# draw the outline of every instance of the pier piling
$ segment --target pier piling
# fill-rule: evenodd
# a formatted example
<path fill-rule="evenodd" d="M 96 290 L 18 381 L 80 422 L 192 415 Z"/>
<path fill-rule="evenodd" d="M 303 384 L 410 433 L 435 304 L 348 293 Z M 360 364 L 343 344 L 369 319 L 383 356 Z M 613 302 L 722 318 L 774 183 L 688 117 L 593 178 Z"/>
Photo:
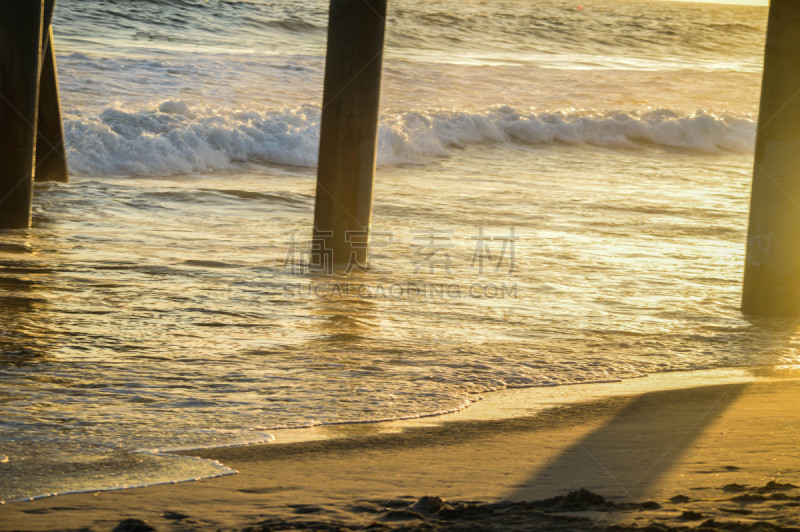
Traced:
<path fill-rule="evenodd" d="M 38 112 L 36 153 L 35 164 L 36 168 L 34 175 L 35 181 L 51 181 L 68 182 L 68 175 L 64 134 L 58 83 L 52 27 L 46 27 L 44 35 L 42 69 L 41 73 Z"/>
<path fill-rule="evenodd" d="M 387 0 L 331 0 L 330 6 L 325 74 L 314 222 L 314 244 L 312 254 L 312 267 L 340 270 L 351 264 L 366 265 L 368 254 L 368 235 L 372 210 L 372 191 L 376 155 L 380 86 Z"/>
<path fill-rule="evenodd" d="M 742 311 L 747 314 L 764 315 L 800 315 L 800 29 L 800 3 L 795 0 L 771 0 L 770 5 L 752 188 L 742 301 Z"/>
<path fill-rule="evenodd" d="M 36 132 L 44 11 L 44 0 L 3 0 L 0 4 L 0 228 L 27 228 L 30 222 L 33 186 L 34 162 L 36 151 Z"/>

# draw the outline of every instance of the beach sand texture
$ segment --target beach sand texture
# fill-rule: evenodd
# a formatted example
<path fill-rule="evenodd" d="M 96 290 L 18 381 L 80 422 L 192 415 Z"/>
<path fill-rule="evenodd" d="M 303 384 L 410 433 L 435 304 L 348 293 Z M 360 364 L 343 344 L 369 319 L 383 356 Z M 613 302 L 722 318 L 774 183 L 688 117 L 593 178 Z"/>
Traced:
<path fill-rule="evenodd" d="M 668 527 L 694 526 L 706 522 L 706 529 L 732 530 L 730 523 L 758 523 L 753 530 L 790 530 L 799 525 L 800 469 L 798 441 L 800 381 L 790 380 L 713 385 L 624 396 L 553 408 L 534 416 L 495 421 L 450 421 L 439 427 L 408 429 L 398 434 L 352 435 L 348 438 L 283 445 L 275 444 L 190 452 L 195 456 L 217 459 L 239 471 L 236 476 L 121 491 L 69 495 L 4 505 L 0 511 L 1 530 L 111 530 L 126 519 L 139 519 L 158 530 L 223 529 L 333 529 L 337 526 L 386 528 L 415 525 L 446 528 L 471 523 L 481 529 L 599 530 L 614 524 L 642 526 L 655 522 Z M 458 502 L 538 501 L 582 489 L 602 495 L 603 500 L 584 495 L 526 506 L 496 505 L 458 513 Z M 438 516 L 448 506 L 427 497 L 439 497 L 456 506 Z"/>

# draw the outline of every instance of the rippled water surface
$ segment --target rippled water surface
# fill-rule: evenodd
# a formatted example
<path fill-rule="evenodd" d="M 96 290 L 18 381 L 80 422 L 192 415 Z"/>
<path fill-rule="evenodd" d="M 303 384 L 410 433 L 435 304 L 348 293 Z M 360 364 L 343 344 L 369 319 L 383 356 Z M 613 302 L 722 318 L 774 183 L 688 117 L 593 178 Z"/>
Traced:
<path fill-rule="evenodd" d="M 371 270 L 334 278 L 309 274 L 302 266 L 312 215 L 326 16 L 325 2 L 59 0 L 55 21 L 72 183 L 37 185 L 33 228 L 4 234 L 0 242 L 0 501 L 65 491 L 185 479 L 223 473 L 221 465 L 129 451 L 266 441 L 274 428 L 419 416 L 459 409 L 494 389 L 616 380 L 672 370 L 796 363 L 797 340 L 792 323 L 744 320 L 738 309 L 765 9 L 649 1 L 596 1 L 577 7 L 558 2 L 392 2 L 388 30 Z"/>

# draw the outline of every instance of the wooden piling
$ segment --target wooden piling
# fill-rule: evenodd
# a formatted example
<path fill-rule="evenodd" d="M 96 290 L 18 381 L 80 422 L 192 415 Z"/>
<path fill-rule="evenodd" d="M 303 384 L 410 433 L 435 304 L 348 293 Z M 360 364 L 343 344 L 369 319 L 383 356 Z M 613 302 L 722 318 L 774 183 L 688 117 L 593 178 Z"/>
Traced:
<path fill-rule="evenodd" d="M 33 185 L 34 161 L 36 149 L 36 132 L 44 8 L 44 0 L 3 0 L 0 4 L 0 228 L 27 228 L 30 223 Z"/>
<path fill-rule="evenodd" d="M 312 266 L 319 268 L 344 269 L 350 264 L 366 265 L 368 253 L 366 235 L 370 227 L 372 208 L 372 189 L 375 167 L 381 74 L 387 0 L 330 0 L 327 47 L 314 222 L 314 250 L 312 254 Z"/>
<path fill-rule="evenodd" d="M 44 12 L 42 37 L 43 47 L 44 48 L 45 39 L 48 39 L 47 30 L 51 24 L 56 2 L 56 0 L 44 0 Z"/>
<path fill-rule="evenodd" d="M 51 181 L 68 182 L 68 175 L 64 134 L 58 83 L 52 27 L 48 27 L 45 31 L 38 111 L 36 155 L 34 177 L 36 182 L 45 181 Z"/>
<path fill-rule="evenodd" d="M 800 315 L 800 30 L 800 3 L 795 0 L 771 0 L 770 5 L 752 187 L 742 301 L 742 311 L 747 314 L 766 315 Z"/>

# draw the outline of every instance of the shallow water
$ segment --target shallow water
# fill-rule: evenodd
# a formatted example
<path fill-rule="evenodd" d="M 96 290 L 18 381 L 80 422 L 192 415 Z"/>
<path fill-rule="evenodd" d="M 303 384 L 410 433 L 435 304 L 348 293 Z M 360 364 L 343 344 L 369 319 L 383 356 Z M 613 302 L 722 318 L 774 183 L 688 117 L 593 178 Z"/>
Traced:
<path fill-rule="evenodd" d="M 665 371 L 797 363 L 795 324 L 784 320 L 746 321 L 738 310 L 765 9 L 656 2 L 596 2 L 574 9 L 561 3 L 483 3 L 473 0 L 431 6 L 398 0 L 391 5 L 375 203 L 372 270 L 338 278 L 312 276 L 303 267 L 312 211 L 325 31 L 325 2 L 136 2 L 60 0 L 55 18 L 72 183 L 37 185 L 33 229 L 4 233 L 0 247 L 0 402 L 2 409 L 0 499 L 8 500 L 57 492 L 185 479 L 225 472 L 219 465 L 129 452 L 265 441 L 276 428 L 412 417 L 460 409 L 494 389 L 618 380 Z"/>

